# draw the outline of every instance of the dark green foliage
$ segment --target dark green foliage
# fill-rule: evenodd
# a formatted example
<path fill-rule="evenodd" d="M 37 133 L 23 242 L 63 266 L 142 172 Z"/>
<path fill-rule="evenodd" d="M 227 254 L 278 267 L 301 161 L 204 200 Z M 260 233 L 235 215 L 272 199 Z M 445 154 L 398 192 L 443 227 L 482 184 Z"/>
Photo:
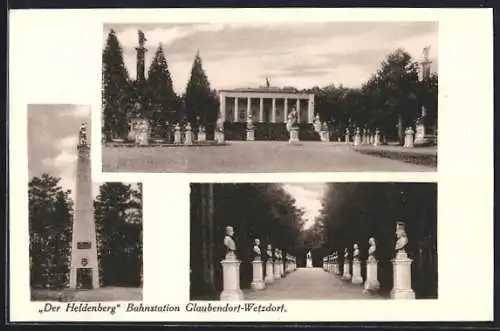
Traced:
<path fill-rule="evenodd" d="M 205 124 L 209 123 L 213 123 L 216 121 L 218 112 L 218 102 L 216 92 L 210 88 L 210 84 L 202 66 L 202 61 L 198 52 L 195 57 L 191 71 L 190 79 L 187 84 L 185 95 L 183 97 L 183 112 L 184 120 L 193 124 L 198 124 L 198 116 L 200 122 Z"/>
<path fill-rule="evenodd" d="M 73 204 L 68 191 L 64 191 L 60 184 L 60 179 L 44 173 L 41 177 L 33 177 L 29 183 L 29 230 L 30 276 L 30 286 L 36 288 L 62 288 L 68 284 L 71 243 L 72 224 Z"/>
<path fill-rule="evenodd" d="M 128 117 L 131 110 L 134 92 L 130 83 L 128 73 L 123 60 L 123 51 L 114 31 L 110 30 L 102 56 L 102 105 L 103 119 L 102 134 L 105 139 L 109 139 L 117 137 L 125 137 L 128 129 Z"/>
<path fill-rule="evenodd" d="M 101 284 L 105 286 L 119 286 L 136 287 L 140 285 L 142 269 L 142 188 L 140 184 L 137 191 L 130 186 L 120 183 L 106 183 L 100 186 L 99 194 L 94 203 L 98 246 L 98 250 Z"/>

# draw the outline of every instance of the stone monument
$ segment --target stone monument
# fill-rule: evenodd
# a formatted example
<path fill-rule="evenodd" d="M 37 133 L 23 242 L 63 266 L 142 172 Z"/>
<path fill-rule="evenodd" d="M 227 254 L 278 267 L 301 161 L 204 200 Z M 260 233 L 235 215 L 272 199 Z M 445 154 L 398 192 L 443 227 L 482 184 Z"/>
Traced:
<path fill-rule="evenodd" d="M 179 122 L 178 124 L 177 122 L 174 128 L 174 144 L 178 144 L 176 145 L 182 144 L 181 130 Z"/>
<path fill-rule="evenodd" d="M 251 113 L 249 113 L 247 117 L 247 133 L 246 140 L 249 141 L 254 141 L 255 139 L 255 127 L 253 123 L 253 117 Z"/>
<path fill-rule="evenodd" d="M 361 143 L 364 145 L 368 144 L 368 131 L 365 127 L 363 130 L 362 141 Z"/>
<path fill-rule="evenodd" d="M 421 104 L 421 113 L 417 120 L 415 124 L 415 136 L 414 145 L 425 145 L 430 143 L 435 140 L 435 136 L 427 133 L 426 126 L 427 128 L 426 122 L 428 122 L 426 116 L 427 112 L 425 106 Z M 426 46 L 422 51 L 424 58 L 421 63 L 421 73 L 420 77 L 422 81 L 429 80 L 431 73 L 431 66 L 432 62 L 429 58 L 429 54 L 430 46 Z"/>
<path fill-rule="evenodd" d="M 310 251 L 309 251 L 306 256 L 306 267 L 308 268 L 312 268 L 313 266 L 312 259 L 312 255 Z"/>
<path fill-rule="evenodd" d="M 363 283 L 363 279 L 361 275 L 361 262 L 359 258 L 359 248 L 357 243 L 356 242 L 353 246 L 353 266 L 352 283 L 355 284 L 361 284 Z"/>
<path fill-rule="evenodd" d="M 199 125 L 198 134 L 198 141 L 201 142 L 205 142 L 206 140 L 206 134 L 205 127 L 201 124 Z"/>
<path fill-rule="evenodd" d="M 224 131 L 224 120 L 220 114 L 216 122 L 215 134 L 215 139 L 218 144 L 222 144 L 225 142 Z"/>
<path fill-rule="evenodd" d="M 350 280 L 351 278 L 350 269 L 350 265 L 348 249 L 346 248 L 345 247 L 344 256 L 344 263 L 343 274 L 342 278 L 346 280 Z"/>
<path fill-rule="evenodd" d="M 274 253 L 274 274 L 274 279 L 276 280 L 281 278 L 280 269 L 280 259 L 279 252 L 278 248 L 275 248 Z"/>
<path fill-rule="evenodd" d="M 232 226 L 226 226 L 226 235 L 224 239 L 224 245 L 226 248 L 226 252 L 225 259 L 221 261 L 223 272 L 223 290 L 220 295 L 220 300 L 224 301 L 243 300 L 243 293 L 240 287 L 240 262 L 237 258 L 235 253 L 236 247 L 234 240 L 233 241 L 234 230 Z"/>
<path fill-rule="evenodd" d="M 322 135 L 322 141 L 325 142 L 329 142 L 330 140 L 329 128 L 327 122 L 323 122 L 321 131 Z"/>
<path fill-rule="evenodd" d="M 354 146 L 359 146 L 361 144 L 361 140 L 360 129 L 358 126 L 355 131 L 354 142 Z"/>
<path fill-rule="evenodd" d="M 253 270 L 253 279 L 250 285 L 253 290 L 261 290 L 265 288 L 265 284 L 263 278 L 263 263 L 261 259 L 260 241 L 257 237 L 254 241 L 253 251 L 254 257 L 254 258 L 252 262 Z"/>
<path fill-rule="evenodd" d="M 266 253 L 267 257 L 266 264 L 266 268 L 265 283 L 270 284 L 274 282 L 274 273 L 273 258 L 272 245 L 268 243 Z"/>
<path fill-rule="evenodd" d="M 88 138 L 87 126 L 84 122 L 80 128 L 78 140 L 77 152 L 76 186 L 75 207 L 73 221 L 72 243 L 71 256 L 69 287 L 73 289 L 82 288 L 88 289 L 100 287 L 95 223 L 94 214 L 92 192 L 90 152 L 90 144 Z"/>
<path fill-rule="evenodd" d="M 364 291 L 374 291 L 380 289 L 380 284 L 378 280 L 378 262 L 375 257 L 376 247 L 376 243 L 373 237 L 369 239 L 368 258 L 366 262 L 366 280 L 364 284 Z"/>
<path fill-rule="evenodd" d="M 393 282 L 394 284 L 390 294 L 392 299 L 415 299 L 415 294 L 412 289 L 411 280 L 411 265 L 413 260 L 407 257 L 406 248 L 408 241 L 406 234 L 404 222 L 399 221 L 396 225 L 396 235 L 397 239 L 395 247 L 395 258 L 391 261 L 393 265 Z"/>
<path fill-rule="evenodd" d="M 350 133 L 349 128 L 346 128 L 345 133 L 345 144 L 349 144 L 350 142 Z"/>
<path fill-rule="evenodd" d="M 192 129 L 192 128 L 189 122 L 188 122 L 185 127 L 185 135 L 184 144 L 187 145 L 191 145 L 193 144 Z"/>
<path fill-rule="evenodd" d="M 319 134 L 321 130 L 321 123 L 319 114 L 317 113 L 314 119 L 313 124 L 314 131 L 318 133 Z"/>
<path fill-rule="evenodd" d="M 288 116 L 287 126 L 289 133 L 289 143 L 291 144 L 295 144 L 299 142 L 299 137 L 298 116 L 297 112 L 295 108 L 293 108 L 291 113 Z"/>
<path fill-rule="evenodd" d="M 381 144 L 380 137 L 380 130 L 377 128 L 375 131 L 374 139 L 373 144 L 375 146 L 379 146 Z"/>
<path fill-rule="evenodd" d="M 404 147 L 409 148 L 413 148 L 414 146 L 414 132 L 412 128 L 410 127 L 408 127 L 405 131 L 405 143 Z"/>

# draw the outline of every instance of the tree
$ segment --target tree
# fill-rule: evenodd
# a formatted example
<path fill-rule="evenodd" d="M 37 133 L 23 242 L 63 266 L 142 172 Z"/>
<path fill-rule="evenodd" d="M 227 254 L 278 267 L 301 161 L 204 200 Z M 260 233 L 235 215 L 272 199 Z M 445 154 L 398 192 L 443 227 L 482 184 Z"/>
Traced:
<path fill-rule="evenodd" d="M 178 98 L 174 91 L 171 77 L 166 58 L 161 43 L 157 50 L 148 72 L 148 77 L 145 90 L 148 101 L 148 117 L 151 121 L 154 129 L 164 127 L 166 122 L 172 122 L 177 118 L 176 110 L 178 106 Z"/>
<path fill-rule="evenodd" d="M 98 196 L 94 202 L 98 251 L 101 282 L 104 286 L 139 286 L 141 280 L 142 264 L 142 188 L 139 184 L 137 191 L 130 185 L 119 183 L 106 183 L 100 186 Z"/>
<path fill-rule="evenodd" d="M 184 97 L 184 115 L 186 120 L 192 123 L 196 123 L 198 116 L 201 123 L 207 124 L 216 122 L 218 110 L 218 100 L 215 91 L 211 90 L 209 81 L 202 66 L 202 61 L 199 53 L 197 53 L 192 66 L 190 79 L 187 84 L 186 91 Z"/>
<path fill-rule="evenodd" d="M 126 136 L 128 128 L 128 114 L 131 108 L 131 102 L 130 97 L 133 93 L 129 78 L 128 73 L 123 60 L 123 51 L 114 30 L 110 30 L 102 56 L 102 104 L 103 120 L 102 133 L 105 139 L 110 139 L 116 137 L 122 137 Z"/>
<path fill-rule="evenodd" d="M 51 176 L 43 173 L 41 177 L 33 177 L 29 183 L 29 238 L 30 266 L 30 286 L 35 287 L 62 288 L 67 286 L 68 282 L 70 258 L 72 226 L 73 203 L 69 195 L 70 191 L 65 191 L 60 185 L 60 178 Z"/>

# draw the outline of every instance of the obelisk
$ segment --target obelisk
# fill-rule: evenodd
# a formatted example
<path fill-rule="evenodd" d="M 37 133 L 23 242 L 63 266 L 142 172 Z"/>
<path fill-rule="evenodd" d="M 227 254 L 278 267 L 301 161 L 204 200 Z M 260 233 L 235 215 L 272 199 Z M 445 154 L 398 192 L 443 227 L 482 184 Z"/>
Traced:
<path fill-rule="evenodd" d="M 96 241 L 96 234 L 94 214 L 93 209 L 92 188 L 90 158 L 90 145 L 88 140 L 86 124 L 84 122 L 80 129 L 78 140 L 77 152 L 76 186 L 75 207 L 73 221 L 72 244 L 69 288 L 99 288 L 99 274 Z"/>

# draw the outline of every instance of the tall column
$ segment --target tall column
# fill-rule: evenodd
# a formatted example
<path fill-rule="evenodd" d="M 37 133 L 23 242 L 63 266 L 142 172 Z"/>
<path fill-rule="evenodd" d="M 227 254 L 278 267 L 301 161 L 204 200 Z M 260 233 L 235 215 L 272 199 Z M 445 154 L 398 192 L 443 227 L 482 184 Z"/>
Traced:
<path fill-rule="evenodd" d="M 259 122 L 264 122 L 263 115 L 263 99 L 261 96 L 260 101 L 259 117 Z"/>
<path fill-rule="evenodd" d="M 274 123 L 276 122 L 276 98 L 272 98 L 272 115 L 271 122 Z"/>
<path fill-rule="evenodd" d="M 310 95 L 308 102 L 308 121 L 309 123 L 313 123 L 314 119 L 314 95 Z"/>
<path fill-rule="evenodd" d="M 223 120 L 224 122 L 226 118 L 226 100 L 225 95 L 224 93 L 220 93 L 220 115 Z"/>
<path fill-rule="evenodd" d="M 238 122 L 238 97 L 235 97 L 234 104 L 234 122 Z"/>
<path fill-rule="evenodd" d="M 297 118 L 297 122 L 300 123 L 300 100 L 298 97 L 296 102 Z"/>
<path fill-rule="evenodd" d="M 247 118 L 251 113 L 251 99 L 249 96 L 247 99 Z"/>
<path fill-rule="evenodd" d="M 284 120 L 285 124 L 287 122 L 288 112 L 288 100 L 286 97 L 284 100 Z"/>

